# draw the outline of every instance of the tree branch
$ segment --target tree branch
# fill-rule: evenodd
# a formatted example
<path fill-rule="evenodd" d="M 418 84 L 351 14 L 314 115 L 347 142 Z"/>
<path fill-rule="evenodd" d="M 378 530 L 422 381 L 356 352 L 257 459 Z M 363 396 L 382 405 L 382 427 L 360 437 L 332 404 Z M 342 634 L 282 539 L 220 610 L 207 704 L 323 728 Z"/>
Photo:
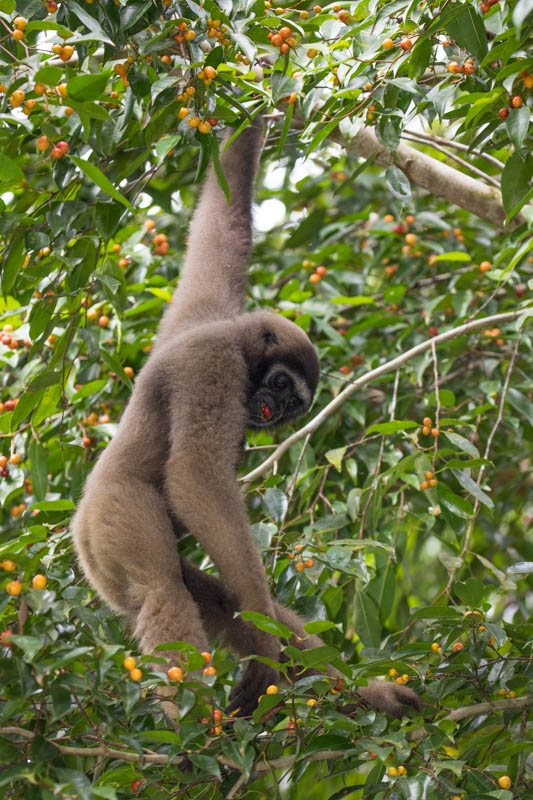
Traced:
<path fill-rule="evenodd" d="M 468 718 L 501 711 L 514 710 L 524 710 L 533 707 L 533 694 L 526 696 L 486 702 L 471 705 L 455 709 L 443 718 L 446 720 L 459 721 Z"/>
<path fill-rule="evenodd" d="M 388 152 L 379 142 L 372 128 L 363 126 L 349 143 L 339 131 L 333 133 L 331 139 L 366 159 L 376 155 L 376 163 L 385 166 L 396 165 L 408 178 L 410 182 L 425 189 L 434 196 L 440 197 L 471 212 L 493 224 L 499 230 L 512 230 L 524 221 L 519 215 L 509 226 L 505 226 L 506 214 L 504 210 L 500 191 L 481 182 L 401 142 L 394 155 Z"/>
<path fill-rule="evenodd" d="M 516 311 L 493 315 L 474 320 L 440 334 L 416 345 L 401 355 L 383 364 L 352 382 L 304 426 L 282 442 L 261 465 L 240 478 L 244 483 L 249 483 L 265 474 L 291 446 L 306 436 L 315 432 L 327 418 L 340 408 L 343 404 L 355 391 L 388 373 L 395 370 L 413 358 L 431 349 L 461 336 L 498 323 L 510 322 L 518 317 L 520 312 Z"/>

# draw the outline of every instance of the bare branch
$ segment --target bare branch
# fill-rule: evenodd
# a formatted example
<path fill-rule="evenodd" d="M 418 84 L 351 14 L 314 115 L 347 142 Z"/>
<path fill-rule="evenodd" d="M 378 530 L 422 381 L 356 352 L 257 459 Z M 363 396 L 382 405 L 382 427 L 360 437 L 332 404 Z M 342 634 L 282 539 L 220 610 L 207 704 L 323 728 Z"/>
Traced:
<path fill-rule="evenodd" d="M 519 311 L 493 315 L 473 320 L 436 336 L 413 347 L 404 353 L 372 370 L 351 383 L 341 392 L 323 409 L 304 426 L 282 442 L 260 466 L 241 477 L 241 481 L 248 483 L 267 473 L 279 460 L 282 455 L 293 445 L 306 436 L 315 432 L 329 416 L 339 409 L 348 398 L 359 389 L 388 373 L 397 369 L 415 357 L 426 351 L 464 335 L 495 324 L 509 322 L 516 319 L 519 315 Z"/>

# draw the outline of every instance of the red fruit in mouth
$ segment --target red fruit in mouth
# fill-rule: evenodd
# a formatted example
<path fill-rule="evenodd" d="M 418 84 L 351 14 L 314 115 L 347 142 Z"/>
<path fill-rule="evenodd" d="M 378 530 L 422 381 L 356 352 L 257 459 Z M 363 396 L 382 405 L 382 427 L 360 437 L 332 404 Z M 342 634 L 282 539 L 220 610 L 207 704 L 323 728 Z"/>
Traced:
<path fill-rule="evenodd" d="M 269 419 L 272 417 L 273 413 L 269 406 L 265 404 L 264 403 L 261 407 L 261 411 L 262 415 L 265 419 Z"/>

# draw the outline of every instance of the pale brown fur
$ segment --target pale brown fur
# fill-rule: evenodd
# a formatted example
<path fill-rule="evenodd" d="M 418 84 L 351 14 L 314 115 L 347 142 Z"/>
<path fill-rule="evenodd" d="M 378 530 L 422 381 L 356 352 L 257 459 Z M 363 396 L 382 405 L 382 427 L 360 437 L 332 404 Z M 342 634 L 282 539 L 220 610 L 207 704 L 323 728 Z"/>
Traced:
<path fill-rule="evenodd" d="M 73 524 L 74 541 L 82 567 L 93 586 L 112 608 L 126 615 L 143 652 L 150 653 L 160 643 L 182 639 L 205 651 L 210 637 L 220 637 L 243 657 L 254 654 L 279 659 L 279 642 L 233 614 L 237 610 L 259 611 L 286 623 L 295 633 L 298 647 L 319 647 L 320 638 L 305 635 L 303 619 L 272 600 L 261 558 L 251 537 L 245 505 L 235 477 L 246 429 L 250 425 L 254 393 L 278 368 L 289 378 L 300 401 L 298 412 L 288 412 L 274 390 L 267 397 L 282 422 L 308 410 L 318 379 L 318 358 L 302 329 L 278 315 L 266 312 L 242 313 L 246 284 L 246 264 L 251 248 L 251 200 L 262 140 L 261 123 L 248 128 L 222 153 L 221 165 L 230 187 L 231 203 L 227 202 L 211 170 L 193 218 L 185 262 L 178 288 L 161 324 L 156 345 L 140 374 L 116 435 L 98 461 L 88 479 Z M 279 678 L 275 669 L 251 660 L 231 698 L 231 706 L 249 714 L 266 686 Z M 221 579 L 206 575 L 177 554 L 176 534 L 180 530 L 189 530 L 211 557 Z M 364 700 L 398 715 L 402 697 L 392 698 L 376 684 L 361 691 Z M 257 395 L 254 408 L 263 408 L 263 394 Z M 256 416 L 256 427 L 269 424 Z"/>

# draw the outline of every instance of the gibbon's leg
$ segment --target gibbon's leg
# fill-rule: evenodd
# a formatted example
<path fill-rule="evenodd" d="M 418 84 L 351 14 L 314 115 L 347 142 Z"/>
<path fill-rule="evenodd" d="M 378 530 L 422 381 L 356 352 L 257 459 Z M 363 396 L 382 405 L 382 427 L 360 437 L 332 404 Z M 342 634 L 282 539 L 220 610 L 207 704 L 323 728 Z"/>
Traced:
<path fill-rule="evenodd" d="M 104 474 L 100 476 L 97 485 L 93 482 L 80 505 L 73 524 L 73 532 L 81 563 L 91 583 L 113 608 L 126 615 L 143 652 L 148 654 L 158 645 L 164 642 L 177 640 L 190 642 L 200 650 L 206 649 L 207 639 L 197 606 L 184 585 L 174 532 L 161 495 L 152 485 L 127 475 L 120 483 Z M 160 653 L 176 659 L 176 652 Z"/>
<path fill-rule="evenodd" d="M 187 559 L 181 559 L 184 582 L 200 611 L 205 630 L 210 639 L 222 639 L 223 643 L 243 656 L 251 655 L 249 629 L 245 622 L 239 617 L 234 617 L 234 613 L 239 609 L 235 598 L 216 577 L 204 572 Z M 324 644 L 319 637 L 307 634 L 304 629 L 305 621 L 296 613 L 273 600 L 275 619 L 290 627 L 296 636 L 289 643 L 303 650 L 318 647 Z"/>

